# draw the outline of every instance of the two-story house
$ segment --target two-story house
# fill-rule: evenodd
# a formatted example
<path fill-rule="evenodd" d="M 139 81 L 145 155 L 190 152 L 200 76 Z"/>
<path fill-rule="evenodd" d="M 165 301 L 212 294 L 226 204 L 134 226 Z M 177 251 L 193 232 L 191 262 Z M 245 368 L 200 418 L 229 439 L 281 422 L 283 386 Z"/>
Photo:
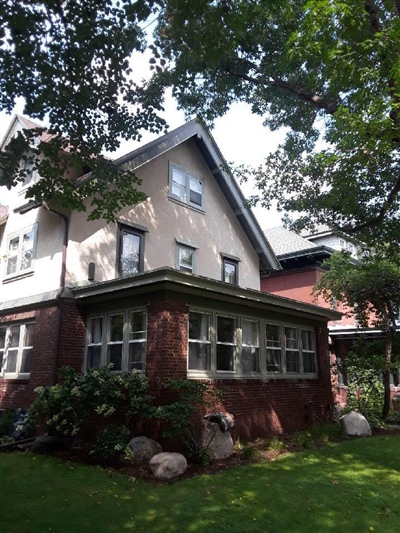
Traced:
<path fill-rule="evenodd" d="M 36 386 L 54 384 L 58 368 L 68 365 L 79 371 L 103 365 L 111 365 L 111 371 L 145 371 L 155 396 L 162 396 L 162 382 L 170 378 L 197 379 L 205 380 L 222 388 L 224 408 L 235 415 L 239 435 L 245 438 L 297 430 L 310 423 L 328 419 L 332 405 L 329 368 L 327 322 L 340 317 L 336 311 L 260 292 L 260 276 L 281 269 L 275 255 L 231 174 L 226 169 L 222 155 L 208 130 L 198 122 L 192 121 L 119 159 L 114 163 L 134 170 L 147 196 L 145 201 L 122 210 L 111 225 L 101 221 L 87 221 L 87 213 L 71 212 L 25 201 L 23 186 L 14 192 L 2 220 L 1 247 L 0 357 L 3 363 L 0 381 L 1 407 L 27 407 L 32 400 Z M 4 143 L 17 128 L 26 127 L 20 117 L 15 117 Z"/>
<path fill-rule="evenodd" d="M 353 310 L 340 305 L 335 301 L 327 302 L 321 297 L 315 297 L 312 292 L 314 286 L 325 270 L 323 264 L 334 252 L 343 250 L 349 252 L 355 262 L 362 252 L 361 244 L 354 240 L 350 240 L 344 235 L 337 234 L 325 227 L 320 227 L 314 232 L 310 233 L 304 232 L 300 235 L 281 227 L 265 229 L 265 234 L 275 253 L 281 265 L 282 269 L 266 274 L 261 274 L 261 290 L 265 292 L 299 300 L 303 302 L 312 303 L 339 311 L 343 315 L 328 323 L 330 356 L 333 370 L 332 375 L 332 381 L 335 398 L 339 405 L 345 406 L 347 398 L 347 376 L 341 372 L 342 364 L 346 360 L 346 355 L 360 335 L 375 339 L 381 333 L 373 328 L 360 330 Z M 391 378 L 393 396 L 400 391 L 399 382 L 400 372 Z"/>

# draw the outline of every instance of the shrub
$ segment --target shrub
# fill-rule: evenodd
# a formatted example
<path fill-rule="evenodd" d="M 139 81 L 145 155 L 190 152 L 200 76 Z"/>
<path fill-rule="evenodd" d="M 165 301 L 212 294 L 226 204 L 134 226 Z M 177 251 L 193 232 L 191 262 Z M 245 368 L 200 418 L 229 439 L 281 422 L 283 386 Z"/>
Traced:
<path fill-rule="evenodd" d="M 130 439 L 130 431 L 124 426 L 114 424 L 110 424 L 97 436 L 95 444 L 92 447 L 90 453 L 93 457 L 102 462 L 113 462 L 118 461 L 121 455 L 127 447 Z"/>
<path fill-rule="evenodd" d="M 276 436 L 275 436 L 270 439 L 270 440 L 268 444 L 268 451 L 277 453 L 281 453 L 285 451 L 286 450 L 286 446 L 284 442 Z"/>
<path fill-rule="evenodd" d="M 37 396 L 30 410 L 30 415 L 35 420 L 44 419 L 49 427 L 49 432 L 70 437 L 74 437 L 80 430 L 85 422 L 91 419 L 102 421 L 109 419 L 118 413 L 118 418 L 124 417 L 125 422 L 124 426 L 139 428 L 143 421 L 154 414 L 153 397 L 148 394 L 148 381 L 144 375 L 136 372 L 128 373 L 111 373 L 108 368 L 92 369 L 80 375 L 70 368 L 62 369 L 60 382 L 50 387 L 40 387 L 36 390 Z M 99 448 L 95 453 L 104 455 L 106 448 L 106 439 L 110 438 L 109 449 L 113 448 L 111 433 L 104 429 Z"/>
<path fill-rule="evenodd" d="M 0 438 L 6 437 L 10 437 L 14 429 L 14 425 L 12 425 L 16 422 L 17 416 L 15 410 L 4 410 L 0 415 Z"/>
<path fill-rule="evenodd" d="M 221 391 L 210 387 L 207 383 L 191 380 L 170 380 L 165 383 L 165 387 L 174 391 L 177 395 L 176 401 L 158 408 L 157 416 L 168 424 L 162 435 L 168 438 L 178 437 L 187 449 L 190 457 L 193 461 L 202 464 L 207 464 L 210 460 L 208 452 L 209 442 L 205 446 L 202 440 L 202 426 L 200 423 L 200 413 L 202 412 L 215 410 L 221 396 Z"/>

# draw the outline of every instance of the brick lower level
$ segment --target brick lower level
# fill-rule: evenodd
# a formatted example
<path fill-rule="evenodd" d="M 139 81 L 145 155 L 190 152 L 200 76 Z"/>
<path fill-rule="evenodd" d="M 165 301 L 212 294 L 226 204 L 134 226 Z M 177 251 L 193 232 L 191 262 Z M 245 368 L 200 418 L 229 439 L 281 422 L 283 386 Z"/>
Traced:
<path fill-rule="evenodd" d="M 233 414 L 237 425 L 235 435 L 245 440 L 300 430 L 312 424 L 324 422 L 331 418 L 333 401 L 331 392 L 327 328 L 320 325 L 316 330 L 319 377 L 314 379 L 210 379 L 210 384 L 223 390 L 221 408 Z M 83 367 L 84 356 L 86 308 L 79 308 L 73 301 L 63 303 L 61 308 L 54 306 L 1 317 L 3 323 L 18 322 L 29 319 L 35 319 L 34 347 L 30 378 L 24 381 L 0 379 L 0 408 L 28 407 L 34 398 L 34 390 L 38 385 L 48 386 L 55 382 L 57 368 L 68 365 L 80 372 Z M 187 378 L 188 320 L 189 306 L 185 298 L 172 298 L 161 294 L 146 304 L 148 316 L 146 370 L 152 392 L 158 401 L 163 402 L 163 382 L 168 379 L 183 379 Z"/>

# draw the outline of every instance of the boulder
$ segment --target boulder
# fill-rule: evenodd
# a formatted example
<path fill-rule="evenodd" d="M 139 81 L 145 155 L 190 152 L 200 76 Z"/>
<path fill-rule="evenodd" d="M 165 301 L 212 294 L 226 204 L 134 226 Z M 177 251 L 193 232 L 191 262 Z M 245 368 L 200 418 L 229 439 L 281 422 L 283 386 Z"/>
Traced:
<path fill-rule="evenodd" d="M 44 453 L 42 454 L 50 453 L 61 450 L 68 449 L 71 444 L 71 439 L 67 437 L 43 435 L 36 438 L 33 442 L 31 447 L 31 451 L 35 453 Z"/>
<path fill-rule="evenodd" d="M 223 459 L 232 455 L 234 450 L 234 443 L 230 431 L 222 432 L 218 423 L 206 422 L 203 431 L 202 440 L 203 446 L 212 460 L 213 459 Z"/>
<path fill-rule="evenodd" d="M 340 421 L 343 433 L 346 436 L 369 436 L 372 434 L 370 425 L 365 417 L 360 413 L 356 411 L 351 411 L 351 412 L 341 417 Z"/>
<path fill-rule="evenodd" d="M 181 453 L 167 452 L 162 452 L 152 457 L 150 461 L 149 465 L 155 477 L 167 481 L 173 479 L 186 472 L 188 466 L 186 458 Z"/>
<path fill-rule="evenodd" d="M 132 452 L 131 462 L 137 465 L 145 464 L 147 465 L 149 461 L 153 456 L 162 452 L 162 448 L 160 444 L 152 439 L 144 436 L 139 436 L 141 437 L 136 437 L 131 440 L 128 445 Z"/>

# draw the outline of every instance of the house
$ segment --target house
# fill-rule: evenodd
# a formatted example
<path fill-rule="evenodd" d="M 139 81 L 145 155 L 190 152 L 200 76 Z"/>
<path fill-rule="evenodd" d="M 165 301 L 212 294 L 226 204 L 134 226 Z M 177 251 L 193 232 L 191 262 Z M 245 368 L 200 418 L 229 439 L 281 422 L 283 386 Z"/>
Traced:
<path fill-rule="evenodd" d="M 304 232 L 300 235 L 281 227 L 265 229 L 265 234 L 281 264 L 282 269 L 265 274 L 261 274 L 261 290 L 268 293 L 295 299 L 340 311 L 342 315 L 328 323 L 330 356 L 332 368 L 332 381 L 335 398 L 339 405 L 344 406 L 347 400 L 347 376 L 340 371 L 342 364 L 355 341 L 362 335 L 368 338 L 376 338 L 381 333 L 375 329 L 360 330 L 355 316 L 351 309 L 339 305 L 333 299 L 329 304 L 321 297 L 316 297 L 311 293 L 314 286 L 324 272 L 323 262 L 329 258 L 334 252 L 343 250 L 349 252 L 355 261 L 362 252 L 362 247 L 355 239 L 351 240 L 344 235 L 336 234 L 326 227 L 320 227 L 313 233 Z M 399 380 L 400 375 L 396 378 L 392 377 L 392 395 L 400 393 Z"/>
<path fill-rule="evenodd" d="M 54 384 L 58 368 L 68 364 L 78 371 L 112 363 L 112 371 L 137 371 L 146 373 L 153 393 L 160 399 L 164 380 L 172 378 L 205 380 L 223 389 L 223 408 L 235 415 L 239 435 L 244 439 L 302 429 L 306 424 L 329 419 L 332 406 L 329 368 L 327 322 L 340 318 L 336 311 L 260 292 L 260 272 L 264 276 L 280 270 L 279 262 L 251 211 L 244 207 L 244 197 L 232 176 L 225 169 L 224 160 L 209 131 L 200 123 L 192 121 L 119 159 L 115 163 L 135 171 L 147 196 L 146 200 L 119 213 L 115 222 L 87 221 L 87 213 L 73 212 L 25 201 L 24 185 L 14 191 L 2 220 L 1 247 L 0 357 L 3 361 L 0 382 L 1 408 L 27 407 L 33 399 L 36 386 Z M 16 116 L 9 131 L 25 127 L 20 118 Z"/>

